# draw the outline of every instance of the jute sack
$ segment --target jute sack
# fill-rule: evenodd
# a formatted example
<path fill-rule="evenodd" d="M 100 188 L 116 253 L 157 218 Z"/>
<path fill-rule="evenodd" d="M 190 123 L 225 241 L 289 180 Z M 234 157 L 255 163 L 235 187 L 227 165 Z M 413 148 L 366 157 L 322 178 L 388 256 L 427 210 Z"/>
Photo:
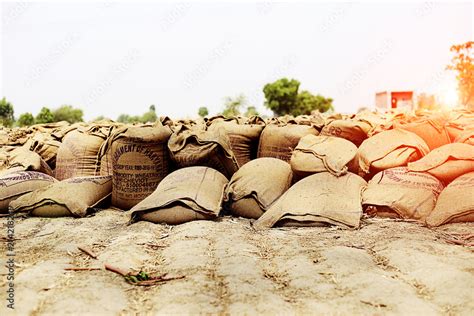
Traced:
<path fill-rule="evenodd" d="M 225 190 L 224 197 L 224 207 L 234 215 L 249 218 L 258 218 L 290 187 L 292 179 L 292 173 L 290 165 L 288 163 L 276 158 L 258 158 L 249 162 L 240 168 L 232 177 Z"/>
<path fill-rule="evenodd" d="M 367 183 L 360 177 L 352 173 L 348 173 L 340 177 L 337 177 L 327 172 L 322 172 L 307 177 L 296 183 L 285 193 L 254 223 L 254 227 L 258 229 L 272 227 L 276 225 L 291 226 L 312 226 L 339 225 L 349 227 L 358 227 L 362 213 L 361 200 L 361 194 Z"/>
<path fill-rule="evenodd" d="M 62 143 L 56 140 L 48 134 L 41 133 L 37 133 L 25 143 L 24 147 L 39 154 L 44 161 L 54 170 L 56 167 L 56 159 L 58 150 Z"/>
<path fill-rule="evenodd" d="M 89 176 L 87 177 L 80 177 L 72 178 L 51 184 L 47 186 L 26 194 L 11 202 L 10 205 L 10 211 L 17 213 L 26 213 L 31 216 L 46 217 L 63 217 L 67 216 L 82 217 L 86 216 L 88 212 L 106 199 L 111 195 L 112 187 L 112 178 L 109 176 Z"/>
<path fill-rule="evenodd" d="M 172 131 L 169 127 L 160 125 L 153 126 L 141 126 L 125 127 L 117 129 L 112 136 L 107 139 L 107 147 L 110 148 L 110 156 L 113 168 L 113 182 L 112 205 L 125 210 L 129 209 L 141 201 L 153 192 L 162 179 L 170 172 L 169 163 L 169 157 L 167 149 L 167 143 Z M 102 148 L 100 152 L 108 152 Z"/>
<path fill-rule="evenodd" d="M 25 147 L 19 147 L 4 153 L 0 159 L 2 162 L 0 165 L 0 176 L 21 171 L 36 171 L 52 176 L 53 172 L 46 162 L 36 153 L 30 150 Z"/>
<path fill-rule="evenodd" d="M 460 134 L 454 141 L 454 142 L 459 143 L 465 143 L 474 146 L 474 126 L 472 130 L 467 130 Z"/>
<path fill-rule="evenodd" d="M 213 119 L 208 121 L 208 130 L 212 131 L 220 128 L 224 129 L 229 138 L 231 148 L 240 167 L 256 157 L 260 135 L 265 126 L 265 122 L 259 117 L 253 117 L 240 123 L 238 119 L 226 119 L 222 118 L 218 119 Z"/>
<path fill-rule="evenodd" d="M 378 173 L 370 180 L 366 189 L 363 193 L 363 198 L 362 203 L 368 214 L 383 217 L 411 219 L 424 221 L 434 208 L 438 197 L 443 189 L 443 184 L 433 176 L 427 173 L 415 172 L 410 172 L 407 167 L 399 167 L 397 168 L 387 169 Z"/>
<path fill-rule="evenodd" d="M 257 156 L 258 158 L 265 157 L 271 157 L 283 160 L 289 163 L 293 149 L 297 146 L 299 141 L 302 137 L 310 134 L 315 135 L 319 134 L 318 130 L 313 126 L 289 124 L 270 124 L 265 127 L 260 136 Z"/>
<path fill-rule="evenodd" d="M 327 171 L 336 176 L 344 175 L 347 171 L 347 164 L 354 159 L 357 149 L 355 145 L 346 139 L 328 136 L 321 136 L 307 135 L 301 138 L 291 157 L 290 164 L 294 173 L 299 179 L 315 173 Z"/>
<path fill-rule="evenodd" d="M 229 138 L 223 128 L 212 130 L 205 130 L 198 128 L 192 128 L 180 125 L 171 136 L 168 143 L 168 147 L 172 161 L 180 168 L 194 166 L 206 166 L 217 170 L 229 178 L 238 170 L 239 166 L 231 147 Z"/>
<path fill-rule="evenodd" d="M 107 136 L 107 134 L 100 130 L 92 130 L 84 128 L 78 128 L 65 136 L 61 145 L 58 150 L 57 155 L 55 175 L 58 180 L 62 180 L 74 177 L 85 176 L 92 176 L 99 174 L 95 171 L 98 167 L 97 159 L 97 155 L 102 144 Z"/>
<path fill-rule="evenodd" d="M 432 150 L 444 145 L 451 143 L 450 137 L 448 131 L 446 127 L 447 123 L 447 119 L 441 114 L 437 115 L 432 115 L 428 117 L 420 119 L 414 122 L 404 124 L 396 122 L 393 124 L 394 128 L 398 128 L 406 130 L 414 133 L 421 137 L 425 142 L 428 146 L 430 150 Z"/>
<path fill-rule="evenodd" d="M 220 209 L 222 198 L 224 188 L 228 181 L 225 176 L 216 170 L 207 167 L 197 166 L 184 168 L 174 171 L 162 180 L 154 192 L 149 196 L 132 208 L 131 222 L 143 220 L 155 223 L 180 224 L 194 220 L 203 219 L 212 219 L 218 216 Z"/>
<path fill-rule="evenodd" d="M 20 171 L 0 177 L 0 213 L 8 213 L 8 207 L 10 202 L 25 194 L 53 183 L 57 181 L 52 177 L 43 173 L 32 171 Z"/>
<path fill-rule="evenodd" d="M 474 172 L 470 172 L 457 178 L 446 187 L 441 193 L 434 209 L 426 219 L 426 224 L 431 227 L 438 226 L 449 223 L 464 222 L 474 222 Z"/>
<path fill-rule="evenodd" d="M 426 156 L 419 160 L 408 164 L 408 169 L 411 171 L 428 172 L 443 182 L 447 183 L 464 174 L 469 172 L 474 171 L 474 146 L 462 143 L 452 143 L 440 147 L 432 151 Z"/>
<path fill-rule="evenodd" d="M 358 147 L 367 137 L 368 132 L 371 130 L 372 126 L 368 122 L 356 120 L 334 120 L 326 125 L 322 130 L 320 135 L 325 136 L 334 136 L 338 137 L 343 138 L 351 142 Z"/>
<path fill-rule="evenodd" d="M 360 168 L 361 174 L 367 174 L 374 170 L 376 172 L 387 169 L 402 166 L 406 166 L 408 162 L 417 160 L 426 155 L 430 151 L 424 140 L 417 135 L 411 132 L 399 129 L 392 130 L 384 131 L 369 138 L 362 143 L 357 152 L 358 167 Z"/>

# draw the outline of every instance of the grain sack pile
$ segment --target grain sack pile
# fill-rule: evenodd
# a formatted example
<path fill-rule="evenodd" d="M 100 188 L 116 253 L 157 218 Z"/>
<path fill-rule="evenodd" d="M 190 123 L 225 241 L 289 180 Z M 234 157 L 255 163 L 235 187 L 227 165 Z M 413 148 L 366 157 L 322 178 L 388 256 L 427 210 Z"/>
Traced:
<path fill-rule="evenodd" d="M 447 183 L 464 174 L 469 172 L 474 171 L 474 146 L 462 143 L 454 143 L 450 144 L 447 144 L 432 151 L 426 156 L 419 160 L 408 164 L 408 170 L 415 171 L 428 172 L 442 181 Z"/>
<path fill-rule="evenodd" d="M 180 125 L 171 136 L 168 143 L 169 152 L 172 160 L 178 168 L 194 166 L 206 166 L 217 170 L 223 174 L 229 179 L 237 171 L 239 167 L 238 163 L 231 148 L 230 140 L 224 128 L 218 128 L 211 130 L 206 130 L 203 126 L 194 128 Z"/>
<path fill-rule="evenodd" d="M 326 136 L 333 136 L 343 138 L 351 142 L 356 146 L 360 146 L 360 145 L 367 137 L 368 132 L 372 129 L 372 125 L 368 122 L 356 119 L 351 119 L 345 120 L 339 119 L 341 120 L 334 120 L 328 123 L 321 131 L 321 135 Z"/>
<path fill-rule="evenodd" d="M 160 125 L 154 126 L 128 126 L 117 129 L 107 140 L 101 148 L 97 160 L 107 164 L 107 159 L 111 161 L 112 169 L 113 182 L 112 205 L 125 210 L 129 209 L 144 199 L 154 191 L 160 182 L 170 171 L 169 157 L 167 149 L 167 143 L 171 133 L 170 127 Z M 106 160 L 101 158 L 106 157 Z"/>
<path fill-rule="evenodd" d="M 397 168 L 387 169 L 376 174 L 368 183 L 368 185 L 363 194 L 363 204 L 368 214 L 387 217 L 418 220 L 423 222 L 426 218 L 433 210 L 435 206 L 437 198 L 443 189 L 443 184 L 435 177 L 427 173 L 409 171 L 407 167 L 399 167 Z"/>
<path fill-rule="evenodd" d="M 231 148 L 239 165 L 242 166 L 251 160 L 256 158 L 260 135 L 265 126 L 265 121 L 259 117 L 255 116 L 248 119 L 246 118 L 224 118 L 223 116 L 219 116 L 210 119 L 205 123 L 209 126 L 208 130 L 213 131 L 220 128 L 223 128 L 229 138 Z"/>
<path fill-rule="evenodd" d="M 349 141 L 342 138 L 327 136 L 321 136 L 307 135 L 302 137 L 292 154 L 290 162 L 294 175 L 300 179 L 312 174 L 326 171 L 336 176 L 340 176 L 346 173 L 348 169 L 347 166 L 355 157 L 357 151 L 357 147 Z"/>
<path fill-rule="evenodd" d="M 225 209 L 229 210 L 231 214 L 242 217 L 258 219 L 290 186 L 292 181 L 292 173 L 290 165 L 288 163 L 276 158 L 258 158 L 244 165 L 234 174 L 226 187 L 223 202 Z"/>
<path fill-rule="evenodd" d="M 305 136 L 310 134 L 318 136 L 319 132 L 314 125 L 299 125 L 292 122 L 282 122 L 282 120 L 275 120 L 277 121 L 267 124 L 260 136 L 257 157 L 271 157 L 281 159 L 289 163 L 293 149 L 297 146 L 300 139 Z"/>
<path fill-rule="evenodd" d="M 112 176 L 89 176 L 87 177 L 80 177 L 72 178 L 57 182 L 23 195 L 10 203 L 10 211 L 14 213 L 26 214 L 31 216 L 48 217 L 62 217 L 66 216 L 83 217 L 87 215 L 91 209 L 103 202 L 112 194 Z"/>
<path fill-rule="evenodd" d="M 0 152 L 0 175 L 3 175 L 20 171 L 36 171 L 44 173 L 49 175 L 53 175 L 53 172 L 49 166 L 41 157 L 41 156 L 25 147 L 13 147 L 5 150 L 7 151 Z"/>
<path fill-rule="evenodd" d="M 57 182 L 53 177 L 40 172 L 30 171 L 21 171 L 5 175 L 0 177 L 0 213 L 8 213 L 8 209 L 10 202 L 25 194 L 36 190 Z"/>
<path fill-rule="evenodd" d="M 263 214 L 254 224 L 256 229 L 269 228 L 275 226 L 317 226 L 338 225 L 351 228 L 355 228 L 359 227 L 362 214 L 361 198 L 362 192 L 367 183 L 360 177 L 352 173 L 348 173 L 340 177 L 336 177 L 328 172 L 322 172 L 307 177 L 296 183 L 273 204 L 268 211 Z"/>
<path fill-rule="evenodd" d="M 154 192 L 149 196 L 131 209 L 132 215 L 132 222 L 143 220 L 155 223 L 179 224 L 195 220 L 208 220 L 215 219 L 219 215 L 224 188 L 228 181 L 226 177 L 216 170 L 207 167 L 198 166 L 183 168 L 175 171 L 162 180 Z"/>
<path fill-rule="evenodd" d="M 461 222 L 474 222 L 474 172 L 470 172 L 459 177 L 449 184 L 441 193 L 434 209 L 428 217 L 427 216 L 426 222 L 428 226 L 437 226 L 448 223 Z"/>
<path fill-rule="evenodd" d="M 55 176 L 58 180 L 62 180 L 74 177 L 85 176 L 93 176 L 98 175 L 96 169 L 98 168 L 97 155 L 102 144 L 107 137 L 108 132 L 106 128 L 102 128 L 99 126 L 92 126 L 88 128 L 81 127 L 66 134 L 62 141 L 62 143 L 58 150 L 56 161 L 56 165 Z"/>

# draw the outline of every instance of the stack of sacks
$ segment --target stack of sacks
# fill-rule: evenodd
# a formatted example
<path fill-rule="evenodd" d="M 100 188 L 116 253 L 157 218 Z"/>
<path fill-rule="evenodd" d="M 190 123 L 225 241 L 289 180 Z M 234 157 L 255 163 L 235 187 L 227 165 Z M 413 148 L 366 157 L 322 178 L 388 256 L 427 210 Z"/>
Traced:
<path fill-rule="evenodd" d="M 49 134 L 37 132 L 34 136 L 27 141 L 23 146 L 29 150 L 35 152 L 40 155 L 40 156 L 48 165 L 53 171 L 56 167 L 56 159 L 58 150 L 62 143 L 56 140 Z"/>
<path fill-rule="evenodd" d="M 204 166 L 213 168 L 224 174 L 229 179 L 239 168 L 237 161 L 231 148 L 230 141 L 223 127 L 211 130 L 205 130 L 198 127 L 193 128 L 180 125 L 171 136 L 168 143 L 169 152 L 172 160 L 178 168 L 194 166 Z"/>
<path fill-rule="evenodd" d="M 407 167 L 399 167 L 397 168 L 387 169 L 376 174 L 369 182 L 367 187 L 363 193 L 363 205 L 367 213 L 373 215 L 377 215 L 381 217 L 386 217 L 418 220 L 424 222 L 426 218 L 433 210 L 435 206 L 437 198 L 443 189 L 443 184 L 435 177 L 427 173 L 415 172 L 409 171 Z"/>
<path fill-rule="evenodd" d="M 474 171 L 474 146 L 462 143 L 452 143 L 440 147 L 432 151 L 426 156 L 419 160 L 408 164 L 408 168 L 410 171 L 427 172 L 434 176 L 445 183 L 449 183 L 456 178 L 468 172 Z"/>
<path fill-rule="evenodd" d="M 287 122 L 282 122 L 282 120 L 276 120 L 266 125 L 260 137 L 257 158 L 266 157 L 270 157 L 280 159 L 289 163 L 293 149 L 297 146 L 300 139 L 305 136 L 310 134 L 318 136 L 319 132 L 315 126 L 311 125 L 299 125 L 295 124 L 296 121 L 291 120 Z"/>
<path fill-rule="evenodd" d="M 257 151 L 260 135 L 265 126 L 264 120 L 257 116 L 254 116 L 248 119 L 244 118 L 233 118 L 227 119 L 222 116 L 218 116 L 210 119 L 206 123 L 210 132 L 220 128 L 223 128 L 229 138 L 231 148 L 240 167 L 257 156 Z"/>
<path fill-rule="evenodd" d="M 346 173 L 348 169 L 347 165 L 353 160 L 357 152 L 357 148 L 354 144 L 347 140 L 342 138 L 327 136 L 322 136 L 306 135 L 299 142 L 292 154 L 290 162 L 295 178 L 300 179 L 312 174 L 326 171 L 336 176 L 340 176 Z"/>
<path fill-rule="evenodd" d="M 409 162 L 417 160 L 428 154 L 429 149 L 424 140 L 414 133 L 400 129 L 392 129 L 377 134 L 364 141 L 358 149 L 355 160 L 356 162 L 355 166 L 349 169 L 358 169 L 356 170 L 350 170 L 365 176 L 366 175 L 373 174 L 386 169 L 403 166 L 406 166 Z"/>
<path fill-rule="evenodd" d="M 472 130 L 467 130 L 460 134 L 454 141 L 454 142 L 459 143 L 465 143 L 474 146 L 474 129 Z"/>
<path fill-rule="evenodd" d="M 434 209 L 426 219 L 426 224 L 431 227 L 437 226 L 449 223 L 464 222 L 474 222 L 474 171 L 463 175 L 457 178 L 448 185 L 441 193 Z"/>
<path fill-rule="evenodd" d="M 258 158 L 247 163 L 236 172 L 232 177 L 225 190 L 223 204 L 225 209 L 230 211 L 233 215 L 243 217 L 257 219 L 266 211 L 270 208 L 273 203 L 290 187 L 292 180 L 292 172 L 289 164 L 279 159 L 273 158 Z"/>
<path fill-rule="evenodd" d="M 132 208 L 131 223 L 142 220 L 155 223 L 180 224 L 194 220 L 213 219 L 217 218 L 219 213 L 224 189 L 228 181 L 225 176 L 216 170 L 207 167 L 197 166 L 191 167 L 183 168 L 173 172 L 163 179 L 152 194 Z"/>
<path fill-rule="evenodd" d="M 33 171 L 22 171 L 0 176 L 0 213 L 8 213 L 9 203 L 23 195 L 49 185 L 56 182 L 54 178 L 46 174 Z"/>
<path fill-rule="evenodd" d="M 366 185 L 365 180 L 355 174 L 348 173 L 340 177 L 336 177 L 328 172 L 322 172 L 306 177 L 295 184 L 285 193 L 253 224 L 256 229 L 269 228 L 275 226 L 317 226 L 338 225 L 351 228 L 359 227 L 362 213 L 361 200 L 362 191 Z"/>
<path fill-rule="evenodd" d="M 25 213 L 30 216 L 49 217 L 63 217 L 67 216 L 82 217 L 86 216 L 93 208 L 99 205 L 107 199 L 111 195 L 112 189 L 112 176 L 89 176 L 87 177 L 78 177 L 56 182 L 23 195 L 10 203 L 10 211 L 13 213 Z"/>

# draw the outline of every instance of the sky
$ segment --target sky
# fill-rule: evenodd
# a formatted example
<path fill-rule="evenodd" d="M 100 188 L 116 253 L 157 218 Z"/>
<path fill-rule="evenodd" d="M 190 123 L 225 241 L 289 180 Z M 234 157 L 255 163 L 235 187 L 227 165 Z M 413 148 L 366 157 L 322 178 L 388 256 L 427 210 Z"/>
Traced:
<path fill-rule="evenodd" d="M 137 115 L 144 113 L 154 103 L 158 115 L 167 115 L 173 118 L 195 117 L 199 107 L 206 106 L 213 115 L 222 110 L 225 97 L 242 94 L 263 114 L 271 114 L 264 107 L 263 86 L 284 76 L 301 81 L 300 89 L 333 98 L 336 111 L 346 113 L 354 112 L 361 106 L 373 107 L 376 92 L 388 90 L 412 90 L 437 94 L 442 98 L 452 96 L 455 86 L 454 75 L 444 70 L 451 58 L 450 46 L 473 39 L 473 6 L 471 2 L 461 3 L 412 2 L 392 3 L 278 3 L 266 1 L 238 3 L 204 2 L 135 3 L 129 2 L 57 3 L 25 3 L 7 2 L 1 4 L 0 97 L 6 97 L 14 106 L 16 116 L 24 112 L 38 113 L 42 106 L 53 108 L 66 104 L 82 108 L 87 121 L 101 115 L 114 119 L 121 113 Z"/>

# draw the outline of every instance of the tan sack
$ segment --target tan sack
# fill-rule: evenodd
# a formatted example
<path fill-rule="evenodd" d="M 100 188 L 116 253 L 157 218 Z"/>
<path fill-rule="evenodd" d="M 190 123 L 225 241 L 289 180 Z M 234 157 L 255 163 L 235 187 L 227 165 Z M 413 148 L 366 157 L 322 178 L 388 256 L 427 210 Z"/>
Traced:
<path fill-rule="evenodd" d="M 167 143 L 172 131 L 168 126 L 156 125 L 154 126 L 130 126 L 117 129 L 107 140 L 100 152 L 105 153 L 110 152 L 108 158 L 112 160 L 113 187 L 112 200 L 112 205 L 125 210 L 129 209 L 141 201 L 153 192 L 161 181 L 170 171 L 169 154 L 168 156 Z"/>
<path fill-rule="evenodd" d="M 358 147 L 367 137 L 368 132 L 371 130 L 372 126 L 368 122 L 357 120 L 334 120 L 326 125 L 322 130 L 320 135 L 327 136 L 333 136 L 343 138 L 351 142 Z"/>
<path fill-rule="evenodd" d="M 402 166 L 406 166 L 408 162 L 415 161 L 426 155 L 430 151 L 424 140 L 417 135 L 411 132 L 399 129 L 392 129 L 377 134 L 364 141 L 358 149 L 357 154 L 358 165 L 362 173 L 369 174 L 372 170 L 376 172 L 387 169 Z"/>
<path fill-rule="evenodd" d="M 197 166 L 184 168 L 174 171 L 162 180 L 156 189 L 152 194 L 132 208 L 131 222 L 135 222 L 140 220 L 144 220 L 156 223 L 179 224 L 198 219 L 213 219 L 218 216 L 220 209 L 224 188 L 228 181 L 225 176 L 216 170 L 207 167 Z"/>
<path fill-rule="evenodd" d="M 98 169 L 97 156 L 100 147 L 104 141 L 107 135 L 102 130 L 89 130 L 85 128 L 78 128 L 65 136 L 57 152 L 55 176 L 58 180 L 62 180 L 74 177 L 99 175 L 96 169 Z"/>
<path fill-rule="evenodd" d="M 408 169 L 411 171 L 428 172 L 443 182 L 447 183 L 464 174 L 469 172 L 474 171 L 474 146 L 462 143 L 452 143 L 440 147 L 432 151 L 426 156 L 419 160 L 408 164 Z"/>
<path fill-rule="evenodd" d="M 370 180 L 366 189 L 363 194 L 363 204 L 368 214 L 383 217 L 411 219 L 424 221 L 434 208 L 438 197 L 443 189 L 443 184 L 433 176 L 427 173 L 417 172 L 410 172 L 407 167 L 399 167 L 397 168 L 387 169 L 378 173 Z"/>
<path fill-rule="evenodd" d="M 321 136 L 307 135 L 301 138 L 291 157 L 290 163 L 294 174 L 301 178 L 315 173 L 327 171 L 336 176 L 344 175 L 347 171 L 347 164 L 354 158 L 357 151 L 357 147 L 349 141 L 342 138 L 327 136 Z"/>
<path fill-rule="evenodd" d="M 449 223 L 464 222 L 474 222 L 474 172 L 470 172 L 457 178 L 448 185 L 441 193 L 437 201 L 435 208 L 427 218 L 426 221 L 427 225 L 431 227 L 438 226 Z"/>
<path fill-rule="evenodd" d="M 367 184 L 364 179 L 352 173 L 348 173 L 340 177 L 337 177 L 327 172 L 322 172 L 307 177 L 296 183 L 285 193 L 253 224 L 256 229 L 269 228 L 277 225 L 294 226 L 307 226 L 338 225 L 348 227 L 359 227 L 361 215 L 362 215 L 361 198 L 362 191 Z"/>
<path fill-rule="evenodd" d="M 421 137 L 425 142 L 428 146 L 430 150 L 432 150 L 441 146 L 451 143 L 450 137 L 446 125 L 447 125 L 447 121 L 446 117 L 442 114 L 433 115 L 433 114 L 427 117 L 418 119 L 417 121 L 406 123 L 394 122 L 394 128 L 398 128 L 406 130 L 414 133 Z"/>
<path fill-rule="evenodd" d="M 260 136 L 257 158 L 266 157 L 271 157 L 283 160 L 289 163 L 293 149 L 297 146 L 299 141 L 302 137 L 310 134 L 315 135 L 319 134 L 318 130 L 313 126 L 289 124 L 269 124 L 264 129 Z"/>
<path fill-rule="evenodd" d="M 238 170 L 239 166 L 231 147 L 229 138 L 223 128 L 212 130 L 205 130 L 198 128 L 192 128 L 180 125 L 171 136 L 168 143 L 168 147 L 172 161 L 180 168 L 194 166 L 206 166 L 217 170 L 230 179 L 233 174 Z"/>
<path fill-rule="evenodd" d="M 8 209 L 9 203 L 23 195 L 56 182 L 56 180 L 52 177 L 43 173 L 32 171 L 21 171 L 5 175 L 0 177 L 0 213 L 8 213 Z"/>
<path fill-rule="evenodd" d="M 51 176 L 53 175 L 53 172 L 46 162 L 36 153 L 30 150 L 25 147 L 19 147 L 3 154 L 0 160 L 2 160 L 0 167 L 0 176 L 21 171 L 36 171 L 47 174 Z"/>
<path fill-rule="evenodd" d="M 83 217 L 93 208 L 105 200 L 111 195 L 112 187 L 112 176 L 90 176 L 88 177 L 78 177 L 60 181 L 26 194 L 11 202 L 10 207 L 11 212 L 18 213 L 26 213 L 31 216 L 48 217 L 62 217 L 66 216 Z"/>
<path fill-rule="evenodd" d="M 454 142 L 459 143 L 465 143 L 474 146 L 474 129 L 470 130 L 467 130 L 462 133 L 456 138 Z"/>
<path fill-rule="evenodd" d="M 292 179 L 292 172 L 289 164 L 279 159 L 266 157 L 253 160 L 241 167 L 232 177 L 226 188 L 224 195 L 224 207 L 234 215 L 249 218 L 258 218 L 290 187 Z"/>
<path fill-rule="evenodd" d="M 211 131 L 223 127 L 229 138 L 231 148 L 240 167 L 241 166 L 253 159 L 256 158 L 259 140 L 260 135 L 265 126 L 265 122 L 259 117 L 253 117 L 248 120 L 240 121 L 237 119 L 231 119 L 217 118 L 211 120 L 206 123 L 210 126 L 207 129 Z"/>
<path fill-rule="evenodd" d="M 25 143 L 24 147 L 39 154 L 44 161 L 54 170 L 56 166 L 56 162 L 57 152 L 62 143 L 54 139 L 49 134 L 41 133 L 37 132 L 34 136 Z"/>

